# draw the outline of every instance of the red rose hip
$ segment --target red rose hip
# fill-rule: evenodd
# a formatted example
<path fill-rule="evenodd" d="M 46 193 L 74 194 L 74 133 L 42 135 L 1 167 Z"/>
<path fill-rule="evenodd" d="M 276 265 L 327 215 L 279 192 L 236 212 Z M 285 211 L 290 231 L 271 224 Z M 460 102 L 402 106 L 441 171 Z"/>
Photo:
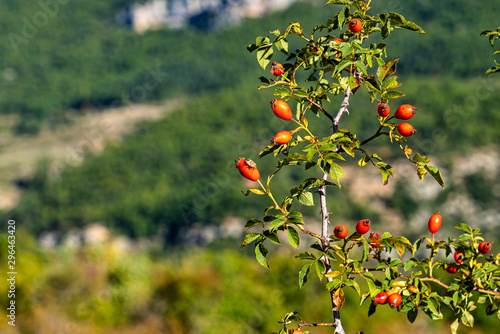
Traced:
<path fill-rule="evenodd" d="M 282 119 L 285 120 L 291 120 L 293 116 L 290 106 L 285 101 L 277 99 L 273 99 L 270 103 L 273 112 L 277 117 Z"/>
<path fill-rule="evenodd" d="M 235 164 L 240 174 L 244 177 L 252 181 L 257 181 L 260 177 L 260 173 L 256 165 L 252 160 L 243 158 L 239 158 L 235 160 Z"/>
<path fill-rule="evenodd" d="M 431 234 L 435 234 L 440 228 L 442 224 L 442 218 L 438 210 L 434 215 L 431 216 L 428 222 L 428 228 L 431 233 Z"/>
<path fill-rule="evenodd" d="M 408 123 L 404 122 L 397 125 L 397 129 L 398 133 L 402 136 L 407 137 L 414 135 L 417 132 L 410 123 Z"/>
<path fill-rule="evenodd" d="M 386 304 L 389 296 L 387 292 L 381 292 L 376 295 L 376 296 L 372 298 L 372 303 L 375 305 L 382 304 Z"/>
<path fill-rule="evenodd" d="M 479 244 L 478 249 L 479 253 L 484 254 L 486 254 L 491 251 L 492 245 L 492 243 L 490 242 L 486 242 L 484 241 Z"/>
<path fill-rule="evenodd" d="M 343 225 L 337 225 L 334 230 L 334 236 L 339 239 L 343 239 L 347 236 L 348 232 L 348 229 Z"/>
<path fill-rule="evenodd" d="M 370 223 L 371 223 L 369 219 L 363 219 L 359 221 L 356 226 L 356 233 L 360 234 L 364 234 L 368 232 L 370 228 Z"/>
<path fill-rule="evenodd" d="M 349 22 L 348 27 L 351 32 L 356 33 L 360 32 L 362 28 L 362 23 L 359 19 L 355 18 Z"/>
<path fill-rule="evenodd" d="M 388 104 L 386 103 L 379 103 L 378 105 L 377 112 L 378 116 L 383 117 L 387 117 L 390 113 L 390 108 Z"/>
<path fill-rule="evenodd" d="M 411 118 L 415 113 L 417 109 L 413 106 L 408 104 L 405 104 L 398 107 L 394 115 L 395 118 L 401 120 L 407 120 Z"/>
<path fill-rule="evenodd" d="M 277 62 L 273 61 L 271 69 L 271 74 L 277 77 L 281 76 L 284 72 L 284 68 L 283 65 Z"/>

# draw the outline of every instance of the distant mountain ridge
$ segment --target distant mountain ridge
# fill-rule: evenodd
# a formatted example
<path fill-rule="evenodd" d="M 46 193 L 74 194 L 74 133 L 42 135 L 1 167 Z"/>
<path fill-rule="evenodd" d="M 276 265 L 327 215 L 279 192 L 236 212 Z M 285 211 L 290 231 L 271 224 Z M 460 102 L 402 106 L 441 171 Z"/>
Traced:
<path fill-rule="evenodd" d="M 151 0 L 142 4 L 136 3 L 123 12 L 119 14 L 120 21 L 129 25 L 137 32 L 141 32 L 166 26 L 172 28 L 178 28 L 186 26 L 193 26 L 197 28 L 210 30 L 238 23 L 245 17 L 259 17 L 271 11 L 283 10 L 298 0 L 185 0 Z"/>

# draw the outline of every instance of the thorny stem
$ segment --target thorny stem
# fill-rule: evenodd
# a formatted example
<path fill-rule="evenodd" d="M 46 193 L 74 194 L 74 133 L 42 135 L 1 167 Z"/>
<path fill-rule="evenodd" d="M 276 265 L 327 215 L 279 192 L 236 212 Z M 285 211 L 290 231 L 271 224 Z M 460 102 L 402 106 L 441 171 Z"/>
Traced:
<path fill-rule="evenodd" d="M 319 190 L 322 219 L 322 242 L 325 249 L 329 246 L 328 238 L 328 232 L 329 218 L 330 214 L 327 207 L 326 196 L 326 185 L 319 188 Z M 338 125 L 343 114 L 348 111 L 349 99 L 352 92 L 349 85 L 346 90 L 344 99 L 336 116 L 333 120 L 333 133 L 338 132 Z M 339 311 L 333 311 L 334 321 L 333 325 L 336 329 L 335 332 L 341 334 L 345 334 L 342 324 Z M 324 261 L 327 273 L 332 271 L 329 259 L 325 255 L 321 258 Z M 335 303 L 335 290 L 331 289 L 330 293 L 332 302 L 332 306 L 334 309 L 338 307 Z M 324 173 L 322 179 L 327 180 L 328 178 L 328 174 Z M 330 282 L 334 279 L 328 276 L 326 281 Z"/>

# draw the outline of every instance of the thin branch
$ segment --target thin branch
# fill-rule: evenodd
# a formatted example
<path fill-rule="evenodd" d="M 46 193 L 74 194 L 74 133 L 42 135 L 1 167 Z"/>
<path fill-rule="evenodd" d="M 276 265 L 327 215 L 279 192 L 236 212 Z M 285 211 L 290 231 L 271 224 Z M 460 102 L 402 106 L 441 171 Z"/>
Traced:
<path fill-rule="evenodd" d="M 322 326 L 331 327 L 336 327 L 336 324 L 334 323 L 308 323 L 304 322 L 299 324 L 298 323 L 299 330 L 302 327 L 318 327 Z"/>
<path fill-rule="evenodd" d="M 328 113 L 328 112 L 323 109 L 321 105 L 315 102 L 308 97 L 304 98 L 311 104 L 315 106 L 320 110 L 322 111 L 325 116 L 327 116 L 332 123 L 336 122 L 335 121 L 334 117 Z"/>
<path fill-rule="evenodd" d="M 450 286 L 441 281 L 440 280 L 433 277 L 426 277 L 422 278 L 419 278 L 419 280 L 424 281 L 432 282 L 443 287 L 447 289 L 449 289 Z M 500 291 L 484 289 L 483 288 L 479 288 L 476 286 L 472 289 L 475 291 L 481 292 L 487 294 L 493 295 L 500 296 Z M 402 278 L 408 279 L 409 278 L 403 275 L 398 276 Z"/>
<path fill-rule="evenodd" d="M 302 232 L 303 233 L 310 235 L 320 240 L 324 239 L 322 237 L 322 236 L 316 233 L 310 231 L 306 229 L 302 226 L 300 225 L 296 225 Z M 285 224 L 288 226 L 290 225 Z"/>
<path fill-rule="evenodd" d="M 347 108 L 349 105 L 349 99 L 352 92 L 350 87 L 348 84 L 345 94 L 345 96 L 342 103 L 338 113 L 337 114 L 333 121 L 333 132 L 336 133 L 338 129 L 338 125 L 342 116 L 345 112 L 349 113 Z"/>

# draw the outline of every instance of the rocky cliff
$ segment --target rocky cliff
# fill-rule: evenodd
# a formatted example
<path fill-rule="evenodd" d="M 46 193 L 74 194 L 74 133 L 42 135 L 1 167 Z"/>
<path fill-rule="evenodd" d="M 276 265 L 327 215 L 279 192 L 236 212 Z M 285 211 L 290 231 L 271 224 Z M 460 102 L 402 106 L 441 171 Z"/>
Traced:
<path fill-rule="evenodd" d="M 242 18 L 249 17 L 257 17 L 262 15 L 267 12 L 285 9 L 292 3 L 300 0 L 185 0 L 151 0 L 143 4 L 135 4 L 119 15 L 121 21 L 130 25 L 135 31 L 140 32 L 165 26 L 172 28 L 177 28 L 189 25 L 202 29 L 214 29 L 232 24 L 237 24 Z"/>

